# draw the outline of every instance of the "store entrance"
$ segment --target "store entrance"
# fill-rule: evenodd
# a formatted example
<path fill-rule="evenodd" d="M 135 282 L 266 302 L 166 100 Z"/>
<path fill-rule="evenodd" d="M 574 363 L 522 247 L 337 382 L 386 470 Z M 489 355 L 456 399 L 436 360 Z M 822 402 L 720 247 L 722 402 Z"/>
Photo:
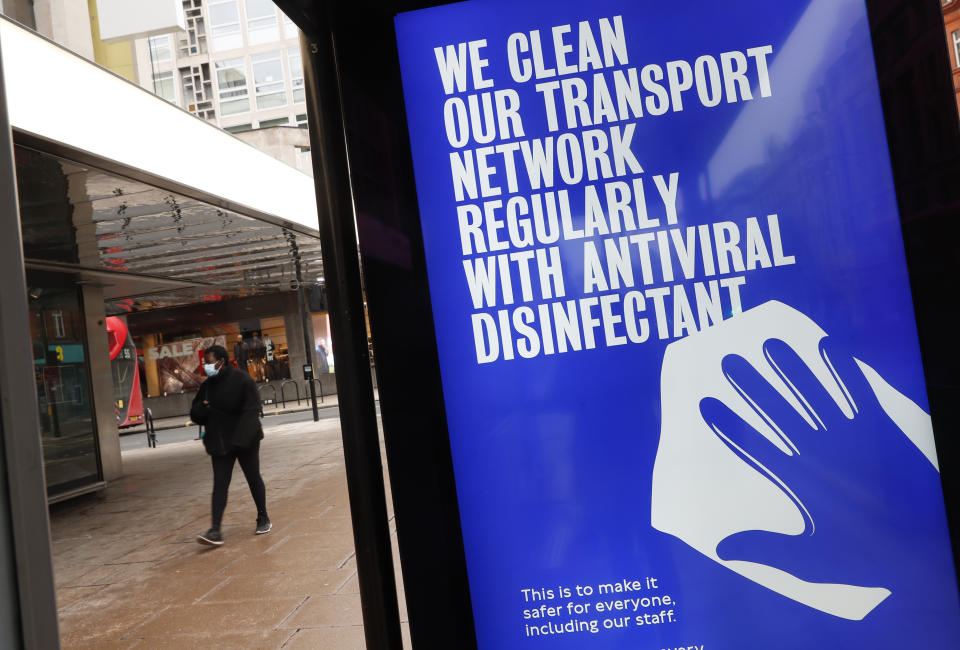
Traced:
<path fill-rule="evenodd" d="M 28 274 L 28 290 L 34 371 L 39 407 L 39 416 L 48 498 L 98 482 L 102 479 L 90 380 L 81 295 L 74 278 L 51 274 Z"/>

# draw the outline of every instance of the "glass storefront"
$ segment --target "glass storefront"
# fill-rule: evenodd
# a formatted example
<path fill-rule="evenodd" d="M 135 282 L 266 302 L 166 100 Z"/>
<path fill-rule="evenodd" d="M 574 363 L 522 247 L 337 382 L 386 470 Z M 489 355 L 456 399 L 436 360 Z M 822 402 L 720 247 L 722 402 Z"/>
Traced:
<path fill-rule="evenodd" d="M 100 466 L 93 406 L 90 387 L 87 351 L 80 291 L 70 279 L 59 281 L 53 276 L 30 276 L 28 289 L 32 346 L 39 408 L 39 417 L 48 495 L 60 493 L 100 480 Z"/>
<path fill-rule="evenodd" d="M 330 335 L 329 313 L 312 313 L 312 324 L 314 335 L 314 352 L 315 374 L 325 374 L 334 372 L 334 366 L 332 342 Z"/>
<path fill-rule="evenodd" d="M 167 331 L 135 336 L 135 342 L 143 360 L 146 396 L 159 396 L 197 390 L 203 379 L 202 361 L 204 350 L 213 345 L 220 345 L 227 349 L 232 364 L 239 369 L 245 369 L 256 382 L 290 379 L 291 375 L 287 335 L 282 315 L 206 325 L 186 331 L 171 326 Z"/>

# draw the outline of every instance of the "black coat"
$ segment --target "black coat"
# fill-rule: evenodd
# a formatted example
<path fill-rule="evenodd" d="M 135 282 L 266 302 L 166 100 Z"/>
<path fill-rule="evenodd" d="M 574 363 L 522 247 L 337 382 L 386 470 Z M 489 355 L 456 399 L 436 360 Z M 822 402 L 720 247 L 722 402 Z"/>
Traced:
<path fill-rule="evenodd" d="M 259 417 L 260 401 L 255 381 L 245 372 L 236 370 L 226 363 L 217 375 L 204 381 L 193 401 L 190 413 L 191 420 L 205 427 L 203 440 L 206 451 L 211 455 L 224 455 L 255 446 L 264 437 Z M 202 404 L 206 400 L 210 405 Z"/>

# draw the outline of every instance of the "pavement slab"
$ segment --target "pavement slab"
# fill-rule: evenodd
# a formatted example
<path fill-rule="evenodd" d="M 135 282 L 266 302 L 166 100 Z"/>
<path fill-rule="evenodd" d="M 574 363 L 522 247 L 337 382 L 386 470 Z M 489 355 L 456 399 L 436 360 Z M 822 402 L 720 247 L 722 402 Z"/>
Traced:
<path fill-rule="evenodd" d="M 209 458 L 198 441 L 189 440 L 123 452 L 124 476 L 100 492 L 51 506 L 51 530 L 62 644 L 63 648 L 146 649 L 211 647 L 222 648 L 364 648 L 363 631 L 350 516 L 338 419 L 315 421 L 266 424 L 260 459 L 274 528 L 268 535 L 253 535 L 256 511 L 238 466 L 235 470 L 222 530 L 226 544 L 216 548 L 201 546 L 194 540 L 208 527 L 212 475 Z M 404 637 L 409 648 L 405 611 L 402 603 Z M 390 512 L 391 538 L 395 545 L 395 529 Z"/>

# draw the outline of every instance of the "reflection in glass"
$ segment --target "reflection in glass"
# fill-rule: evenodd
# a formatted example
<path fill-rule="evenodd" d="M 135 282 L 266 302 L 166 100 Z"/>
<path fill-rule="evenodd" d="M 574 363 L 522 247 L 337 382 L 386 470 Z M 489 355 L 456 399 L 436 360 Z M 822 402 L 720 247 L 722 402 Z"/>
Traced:
<path fill-rule="evenodd" d="M 39 407 L 39 419 L 48 493 L 52 495 L 99 480 L 99 464 L 87 365 L 83 320 L 79 290 L 75 287 L 30 286 L 28 290 L 35 375 Z"/>

